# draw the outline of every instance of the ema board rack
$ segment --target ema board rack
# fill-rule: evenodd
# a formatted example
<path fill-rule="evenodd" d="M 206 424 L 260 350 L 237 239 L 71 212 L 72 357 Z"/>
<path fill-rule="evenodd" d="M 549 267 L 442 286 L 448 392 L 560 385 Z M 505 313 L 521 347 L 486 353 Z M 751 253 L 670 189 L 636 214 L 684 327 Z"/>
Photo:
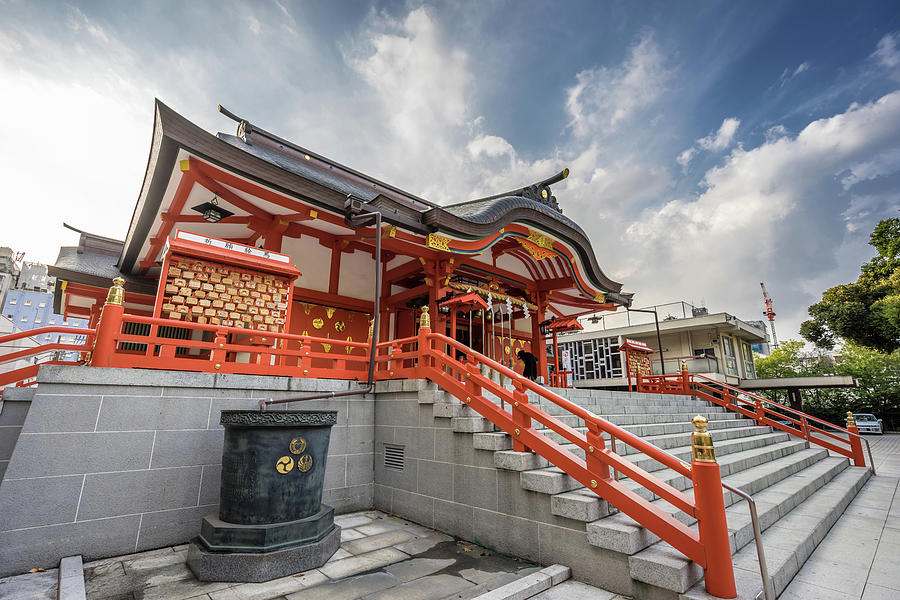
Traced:
<path fill-rule="evenodd" d="M 156 316 L 180 321 L 240 328 L 279 333 L 287 331 L 294 280 L 301 274 L 286 255 L 236 243 L 179 230 L 168 242 L 161 273 L 155 312 Z"/>

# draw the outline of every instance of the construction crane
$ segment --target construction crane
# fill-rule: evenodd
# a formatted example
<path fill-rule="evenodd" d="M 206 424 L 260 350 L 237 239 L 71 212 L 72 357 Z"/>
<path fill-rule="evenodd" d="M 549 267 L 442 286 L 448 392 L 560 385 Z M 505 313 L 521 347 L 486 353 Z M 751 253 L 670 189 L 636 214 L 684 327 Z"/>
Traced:
<path fill-rule="evenodd" d="M 760 282 L 763 297 L 766 310 L 763 314 L 768 317 L 772 334 L 773 348 L 778 349 L 778 342 L 774 324 L 775 310 L 774 312 L 773 301 L 768 295 L 764 283 Z"/>

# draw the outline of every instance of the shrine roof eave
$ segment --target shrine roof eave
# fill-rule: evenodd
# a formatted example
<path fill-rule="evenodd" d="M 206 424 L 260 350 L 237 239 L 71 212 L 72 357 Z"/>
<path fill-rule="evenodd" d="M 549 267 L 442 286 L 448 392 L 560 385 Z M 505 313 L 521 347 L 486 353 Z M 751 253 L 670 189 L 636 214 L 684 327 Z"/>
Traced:
<path fill-rule="evenodd" d="M 347 193 L 346 186 L 328 185 L 330 179 L 322 177 L 315 179 L 300 175 L 273 162 L 255 155 L 209 133 L 180 115 L 156 99 L 153 140 L 142 186 L 131 220 L 119 263 L 123 272 L 132 272 L 136 266 L 143 243 L 151 233 L 161 204 L 181 150 L 278 192 L 342 215 Z"/>
<path fill-rule="evenodd" d="M 529 223 L 570 244 L 578 253 L 582 263 L 588 271 L 585 275 L 600 288 L 608 291 L 607 297 L 618 305 L 631 306 L 632 294 L 621 292 L 622 284 L 607 277 L 600 268 L 590 242 L 585 233 L 577 224 L 543 204 L 527 198 L 515 196 L 490 199 L 431 209 L 424 214 L 424 222 L 433 228 L 474 238 L 488 237 L 512 222 Z"/>

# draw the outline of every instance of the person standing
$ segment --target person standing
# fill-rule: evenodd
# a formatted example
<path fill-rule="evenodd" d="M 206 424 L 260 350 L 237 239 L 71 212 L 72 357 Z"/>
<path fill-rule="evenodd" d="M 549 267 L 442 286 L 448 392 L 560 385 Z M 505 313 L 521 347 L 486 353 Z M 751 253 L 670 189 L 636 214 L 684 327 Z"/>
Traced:
<path fill-rule="evenodd" d="M 533 381 L 535 381 L 537 377 L 537 357 L 528 351 L 523 350 L 519 350 L 517 354 L 518 358 L 524 363 L 523 376 Z"/>

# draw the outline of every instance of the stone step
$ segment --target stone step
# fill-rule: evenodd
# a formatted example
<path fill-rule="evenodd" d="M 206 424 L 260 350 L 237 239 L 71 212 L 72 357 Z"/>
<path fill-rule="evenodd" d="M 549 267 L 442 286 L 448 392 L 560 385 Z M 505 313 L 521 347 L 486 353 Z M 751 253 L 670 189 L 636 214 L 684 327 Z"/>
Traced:
<path fill-rule="evenodd" d="M 700 412 L 704 413 L 711 412 L 722 413 L 727 411 L 724 407 L 712 406 L 698 402 L 687 405 L 667 405 L 653 404 L 639 405 L 589 406 L 581 407 L 603 417 L 607 414 L 633 414 L 637 415 L 648 414 L 696 413 Z M 538 407 L 545 412 L 552 415 L 566 415 L 571 413 L 568 409 L 554 404 L 542 404 Z"/>
<path fill-rule="evenodd" d="M 621 428 L 639 437 L 646 438 L 659 435 L 670 434 L 683 434 L 689 436 L 694 430 L 693 424 L 689 422 L 678 422 L 651 424 L 643 424 L 623 425 Z M 754 421 L 735 415 L 734 419 L 709 421 L 708 430 L 713 431 L 735 427 L 745 427 L 753 425 Z M 546 435 L 558 443 L 565 443 L 565 438 L 553 431 L 547 431 Z M 574 428 L 581 433 L 585 433 L 588 429 L 585 427 Z M 609 440 L 609 434 L 603 434 L 604 439 Z M 538 429 L 547 429 L 540 425 Z"/>
<path fill-rule="evenodd" d="M 754 467 L 750 467 L 725 478 L 725 481 L 751 494 L 804 469 L 827 456 L 827 451 L 820 449 L 805 449 Z M 585 487 L 580 489 L 551 497 L 551 512 L 555 515 L 579 521 L 595 521 L 618 511 Z M 681 491 L 689 490 L 692 482 L 683 476 L 671 470 L 667 470 L 666 476 L 657 478 Z M 657 500 L 656 495 L 630 480 L 625 480 L 621 483 L 648 500 Z M 726 502 L 734 496 L 729 491 L 726 495 Z M 590 536 L 591 523 L 587 530 Z"/>
<path fill-rule="evenodd" d="M 808 464 L 801 475 L 792 468 L 771 471 L 781 478 L 767 485 L 768 469 L 755 469 L 755 479 L 739 478 L 751 487 L 761 491 L 753 492 L 740 486 L 736 477 L 722 479 L 756 497 L 762 528 L 767 527 L 782 514 L 787 513 L 817 489 L 829 481 L 847 466 L 847 459 L 827 458 L 810 464 L 805 460 L 799 461 L 796 465 Z M 623 513 L 618 513 L 588 524 L 586 530 L 589 542 L 593 545 L 625 554 L 632 555 L 659 541 L 658 537 Z M 724 492 L 725 507 L 732 507 L 726 510 L 733 550 L 746 544 L 753 535 L 745 502 L 738 503 L 740 497 L 730 492 Z M 663 500 L 655 500 L 654 505 L 688 525 L 694 525 L 696 520 Z M 689 490 L 686 495 L 693 497 L 693 491 Z M 742 506 L 733 507 L 736 502 Z"/>
<path fill-rule="evenodd" d="M 733 473 L 805 448 L 805 442 L 801 440 L 794 442 L 788 440 L 789 434 L 775 433 L 724 441 L 716 446 L 717 456 L 727 457 L 731 454 L 748 453 L 737 457 L 732 461 L 720 459 L 720 467 L 723 477 Z M 553 495 L 574 490 L 582 486 L 556 466 L 534 470 L 526 470 L 520 473 L 520 484 L 527 490 Z M 649 472 L 659 471 L 664 467 L 653 459 L 642 454 L 635 454 L 640 460 L 628 459 L 634 464 Z M 635 488 L 650 494 L 649 490 L 639 486 L 634 482 L 630 482 Z M 679 449 L 676 455 L 684 452 Z M 689 445 L 686 453 L 690 455 Z"/>
<path fill-rule="evenodd" d="M 609 414 L 597 415 L 608 421 L 620 427 L 634 425 L 670 425 L 684 422 L 690 424 L 691 419 L 699 413 L 695 412 L 663 413 L 629 414 Z M 711 422 L 723 420 L 729 421 L 742 418 L 734 413 L 718 412 L 700 412 Z M 584 427 L 584 421 L 575 415 L 567 414 L 565 415 L 554 415 L 555 419 L 571 427 Z M 536 429 L 544 426 L 538 422 L 534 421 Z"/>
<path fill-rule="evenodd" d="M 530 574 L 488 592 L 474 597 L 473 600 L 523 600 L 534 597 L 568 580 L 571 576 L 571 570 L 563 565 L 555 564 Z"/>
<path fill-rule="evenodd" d="M 762 508 L 760 517 L 767 563 L 777 594 L 784 590 L 786 586 L 857 493 L 871 474 L 866 468 L 846 468 L 846 459 L 836 459 L 845 462 L 845 468 L 828 482 L 807 494 L 800 503 L 781 518 L 773 517 L 778 508 L 766 505 L 775 503 L 777 490 L 761 493 L 757 499 L 758 508 Z M 672 593 L 672 597 L 690 590 L 689 598 L 712 598 L 706 593 L 701 581 L 703 573 L 701 568 L 664 542 L 660 542 L 628 558 L 631 578 Z M 762 587 L 756 557 L 756 549 L 751 532 L 748 542 L 734 555 L 735 575 L 738 582 L 740 598 L 753 598 Z M 781 494 L 793 495 L 788 491 L 793 484 L 801 495 L 815 485 L 815 481 L 795 483 L 792 478 L 783 482 Z M 747 511 L 746 502 L 741 502 L 729 509 L 730 517 Z M 833 469 L 833 465 L 824 468 Z"/>
<path fill-rule="evenodd" d="M 780 443 L 796 438 L 784 432 L 769 433 L 729 440 L 714 443 L 717 457 L 724 457 L 730 454 L 750 450 Z M 653 458 L 641 453 L 636 453 L 627 458 L 631 463 L 649 472 L 655 472 L 666 467 Z M 691 453 L 690 440 L 688 439 L 687 444 L 675 448 L 667 449 L 668 453 L 681 460 L 688 463 L 691 461 Z M 800 441 L 801 446 L 806 442 Z"/>

